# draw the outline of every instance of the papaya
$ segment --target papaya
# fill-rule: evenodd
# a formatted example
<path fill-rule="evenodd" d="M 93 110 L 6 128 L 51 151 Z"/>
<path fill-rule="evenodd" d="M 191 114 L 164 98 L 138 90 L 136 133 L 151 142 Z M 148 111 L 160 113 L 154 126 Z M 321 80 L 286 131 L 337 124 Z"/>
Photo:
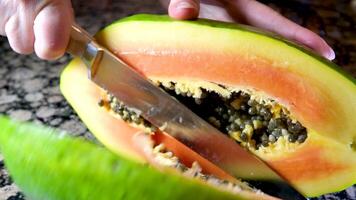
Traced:
<path fill-rule="evenodd" d="M 197 114 L 270 165 L 274 169 L 299 191 L 306 196 L 313 197 L 342 190 L 356 183 L 356 131 L 355 127 L 356 107 L 356 82 L 354 78 L 340 69 L 340 67 L 304 48 L 282 38 L 247 26 L 201 19 L 192 21 L 175 21 L 166 16 L 150 15 L 141 14 L 122 19 L 106 27 L 96 35 L 97 41 L 103 45 L 141 74 L 175 97 Z M 189 167 L 198 162 L 204 174 L 212 174 L 222 179 L 232 180 L 232 177 L 167 134 L 156 129 L 132 110 L 106 91 L 98 87 L 88 79 L 85 65 L 76 57 L 63 71 L 61 77 L 61 91 L 86 125 L 104 145 L 117 154 L 141 162 L 148 162 L 157 166 L 157 161 L 141 151 L 144 147 L 137 144 L 133 138 L 136 133 L 145 132 L 156 146 L 163 145 L 178 158 L 180 162 Z"/>
<path fill-rule="evenodd" d="M 222 183 L 218 186 L 202 181 L 197 177 L 183 176 L 175 171 L 164 169 L 157 169 L 117 155 L 107 149 L 79 138 L 71 138 L 67 133 L 34 124 L 17 122 L 0 116 L 0 148 L 5 160 L 5 164 L 15 182 L 25 194 L 26 198 L 40 200 L 104 200 L 123 199 L 127 200 L 146 199 L 183 199 L 188 196 L 193 199 L 257 199 L 276 199 L 267 195 L 250 190 L 241 188 L 237 185 Z M 210 176 L 209 180 L 217 180 Z"/>

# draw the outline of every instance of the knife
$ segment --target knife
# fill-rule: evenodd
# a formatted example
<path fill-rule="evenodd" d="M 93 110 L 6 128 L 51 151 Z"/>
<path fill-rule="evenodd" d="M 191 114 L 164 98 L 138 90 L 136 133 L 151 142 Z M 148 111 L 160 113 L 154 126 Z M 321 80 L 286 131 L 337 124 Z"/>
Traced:
<path fill-rule="evenodd" d="M 125 63 L 108 50 L 101 46 L 84 30 L 77 25 L 72 25 L 71 36 L 67 49 L 68 53 L 81 58 L 88 68 L 89 78 L 99 86 L 108 91 L 129 107 L 133 108 L 139 113 L 137 113 L 162 131 L 172 136 L 208 160 L 221 168 L 226 172 L 231 175 L 247 182 L 266 193 L 284 199 L 305 199 L 302 195 L 266 164 L 198 116 L 160 88 L 156 86 Z"/>

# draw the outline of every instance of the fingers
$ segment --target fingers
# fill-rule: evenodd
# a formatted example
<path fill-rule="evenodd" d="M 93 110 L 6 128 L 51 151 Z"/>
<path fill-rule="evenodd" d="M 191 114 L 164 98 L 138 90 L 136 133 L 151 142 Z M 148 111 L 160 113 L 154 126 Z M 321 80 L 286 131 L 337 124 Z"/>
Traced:
<path fill-rule="evenodd" d="M 173 18 L 182 20 L 187 19 L 193 19 L 198 17 L 199 13 L 199 0 L 171 0 L 168 7 L 168 11 L 169 15 Z"/>
<path fill-rule="evenodd" d="M 206 1 L 207 0 L 200 2 L 200 9 L 199 18 L 202 18 L 215 20 L 229 22 L 234 22 L 234 18 L 232 18 L 230 14 L 223 3 L 224 2 L 216 1 L 210 1 L 212 0 Z"/>
<path fill-rule="evenodd" d="M 297 26 L 294 31 L 290 33 L 291 37 L 290 38 L 295 41 L 299 42 L 312 49 L 319 54 L 328 59 L 331 60 L 335 59 L 335 54 L 331 47 L 319 36 L 313 32 L 303 27 Z"/>
<path fill-rule="evenodd" d="M 329 60 L 333 60 L 335 57 L 335 53 L 327 43 L 319 36 L 313 32 L 307 29 L 302 27 L 282 16 L 278 13 L 267 6 L 260 3 L 256 1 L 250 0 L 244 1 L 235 1 L 237 3 L 236 7 L 243 17 L 246 23 L 281 35 L 289 39 L 300 43 L 312 49 Z"/>
<path fill-rule="evenodd" d="M 40 58 L 49 60 L 58 58 L 64 54 L 67 45 L 69 40 L 70 30 L 71 25 L 73 21 L 73 12 L 70 0 L 60 0 L 58 1 L 53 1 L 46 5 L 38 14 L 35 19 L 34 24 L 34 33 L 35 39 L 34 48 L 36 53 Z"/>
<path fill-rule="evenodd" d="M 11 48 L 16 52 L 23 54 L 29 54 L 33 52 L 33 47 L 34 39 L 33 28 L 32 30 L 34 15 L 33 11 L 35 5 L 28 1 L 23 1 L 23 3 L 19 4 L 15 13 L 9 16 L 5 25 L 5 33 L 8 38 Z"/>
<path fill-rule="evenodd" d="M 23 0 L 21 1 L 0 1 L 0 34 L 7 36 L 10 45 L 14 51 L 23 54 L 29 54 L 35 51 L 38 56 L 43 59 L 55 59 L 61 56 L 65 51 L 69 38 L 71 25 L 73 21 L 73 12 L 70 0 Z"/>
<path fill-rule="evenodd" d="M 244 0 L 224 1 L 226 0 L 215 1 L 215 3 L 219 3 L 223 2 L 224 5 L 215 5 L 211 3 L 201 4 L 199 8 L 200 0 L 171 0 L 170 2 L 168 11 L 170 16 L 177 19 L 191 19 L 196 18 L 199 14 L 199 9 L 201 9 L 200 17 L 208 18 L 225 21 L 232 21 L 231 16 L 241 22 L 242 21 L 248 24 L 279 34 L 286 38 L 297 42 L 310 48 L 319 54 L 330 60 L 335 59 L 335 54 L 331 47 L 319 36 L 313 32 L 289 20 L 267 6 L 256 1 L 252 0 Z M 226 8 L 226 10 L 222 10 L 222 8 Z"/>

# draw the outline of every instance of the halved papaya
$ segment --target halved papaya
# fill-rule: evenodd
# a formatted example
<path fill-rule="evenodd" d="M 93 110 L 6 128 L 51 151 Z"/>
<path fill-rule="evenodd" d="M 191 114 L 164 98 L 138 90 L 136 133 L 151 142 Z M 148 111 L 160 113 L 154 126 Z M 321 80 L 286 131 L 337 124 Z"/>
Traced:
<path fill-rule="evenodd" d="M 355 127 L 356 107 L 356 92 L 355 79 L 341 70 L 338 66 L 293 43 L 249 27 L 207 20 L 185 21 L 175 21 L 165 16 L 147 15 L 136 15 L 116 22 L 106 28 L 97 35 L 97 40 L 138 71 L 178 98 L 195 112 L 265 161 L 282 175 L 303 194 L 310 197 L 341 190 L 356 183 L 356 131 Z M 128 108 L 87 79 L 85 65 L 75 58 L 65 69 L 61 77 L 61 91 L 88 127 L 98 138 L 105 145 L 116 153 L 134 158 L 138 161 L 147 161 L 147 156 L 142 153 L 142 149 L 132 138 L 134 134 L 143 130 L 140 126 L 134 125 Z M 157 132 L 150 138 L 157 143 L 162 143 L 188 166 L 196 160 L 202 167 L 203 171 L 227 179 L 232 179 L 218 168 L 166 134 Z M 101 106 L 97 106 L 101 98 Z"/>

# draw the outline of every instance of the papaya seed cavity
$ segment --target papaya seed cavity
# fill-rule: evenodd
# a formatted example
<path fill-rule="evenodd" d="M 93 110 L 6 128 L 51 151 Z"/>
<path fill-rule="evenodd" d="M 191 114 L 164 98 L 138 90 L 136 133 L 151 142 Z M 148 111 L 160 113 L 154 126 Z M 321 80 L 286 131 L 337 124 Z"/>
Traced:
<path fill-rule="evenodd" d="M 222 95 L 218 92 L 200 88 L 190 88 L 183 84 L 172 82 L 157 82 L 159 86 L 177 99 L 189 108 L 195 113 L 207 121 L 218 129 L 223 133 L 228 135 L 237 142 L 251 150 L 257 150 L 261 148 L 268 148 L 275 145 L 288 143 L 291 144 L 302 144 L 307 138 L 307 129 L 299 122 L 291 118 L 288 110 L 276 102 L 270 99 L 264 101 L 254 99 L 249 93 L 242 91 L 234 91 L 227 95 Z M 154 132 L 156 128 L 134 111 L 126 106 L 112 95 L 108 94 L 108 104 L 111 110 L 118 115 L 126 122 L 138 125 L 142 125 L 148 129 L 148 131 Z M 99 105 L 103 105 L 103 102 L 99 102 Z M 219 85 L 218 88 L 224 88 Z"/>
<path fill-rule="evenodd" d="M 117 115 L 123 120 L 131 124 L 132 125 L 142 128 L 145 133 L 149 134 L 153 133 L 158 129 L 142 117 L 137 113 L 136 113 L 134 109 L 131 109 L 125 105 L 124 104 L 124 103 L 119 100 L 114 96 L 108 93 L 105 99 L 103 98 L 99 100 L 98 105 L 102 107 L 105 106 Z"/>
<path fill-rule="evenodd" d="M 307 138 L 307 129 L 299 122 L 291 118 L 288 110 L 273 100 L 258 100 L 253 98 L 249 93 L 241 91 L 232 91 L 228 96 L 226 93 L 220 94 L 221 89 L 216 91 L 212 91 L 201 87 L 198 89 L 185 85 L 182 87 L 180 83 L 169 82 L 169 84 L 165 83 L 159 83 L 159 86 L 175 97 L 194 112 L 214 126 L 222 132 L 228 135 L 237 142 L 246 147 L 252 150 L 271 147 L 283 140 L 289 143 L 300 144 L 304 142 Z M 200 91 L 197 96 L 194 91 Z M 219 88 L 224 88 L 224 86 L 218 85 Z"/>

